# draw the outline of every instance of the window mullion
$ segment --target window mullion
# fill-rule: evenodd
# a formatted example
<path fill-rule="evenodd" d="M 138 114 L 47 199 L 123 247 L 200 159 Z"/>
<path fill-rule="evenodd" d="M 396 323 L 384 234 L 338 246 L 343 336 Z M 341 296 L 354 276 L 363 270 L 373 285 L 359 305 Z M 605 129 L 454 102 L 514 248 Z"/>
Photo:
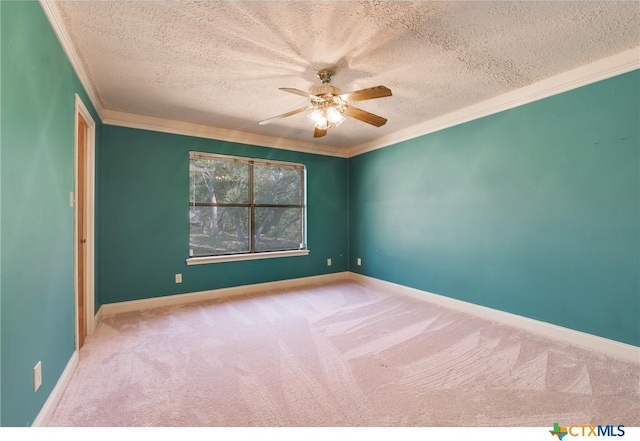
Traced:
<path fill-rule="evenodd" d="M 255 212 L 254 189 L 254 164 L 252 160 L 249 165 L 249 195 L 250 211 L 249 215 L 250 229 L 250 253 L 256 253 L 255 239 Z"/>

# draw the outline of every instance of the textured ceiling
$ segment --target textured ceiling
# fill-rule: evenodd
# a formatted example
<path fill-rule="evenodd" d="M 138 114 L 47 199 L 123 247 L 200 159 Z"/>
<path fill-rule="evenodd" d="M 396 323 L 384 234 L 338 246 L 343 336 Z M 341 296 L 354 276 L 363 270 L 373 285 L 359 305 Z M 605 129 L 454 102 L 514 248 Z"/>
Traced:
<path fill-rule="evenodd" d="M 480 2 L 300 1 L 72 1 L 56 3 L 57 11 L 101 109 L 167 119 L 339 148 L 366 143 L 577 67 L 637 47 L 640 43 L 640 5 L 634 2 Z M 351 118 L 319 140 L 312 138 L 312 126 L 303 113 L 263 126 L 258 121 L 307 105 L 307 99 L 277 89 L 284 86 L 309 91 L 318 83 L 316 71 L 331 66 L 337 71 L 332 83 L 344 92 L 383 84 L 394 91 L 391 97 L 359 102 L 356 106 L 389 119 L 380 129 Z"/>

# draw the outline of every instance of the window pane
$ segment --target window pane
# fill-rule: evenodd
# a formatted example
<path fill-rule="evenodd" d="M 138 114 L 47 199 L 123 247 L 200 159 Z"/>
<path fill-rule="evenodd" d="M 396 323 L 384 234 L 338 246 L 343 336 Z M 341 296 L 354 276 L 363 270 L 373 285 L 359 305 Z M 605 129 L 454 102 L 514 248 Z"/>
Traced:
<path fill-rule="evenodd" d="M 249 204 L 249 164 L 201 159 L 190 159 L 190 202 L 229 203 L 236 203 Z"/>
<path fill-rule="evenodd" d="M 302 242 L 302 209 L 298 208 L 255 208 L 255 243 L 256 251 L 270 251 L 300 249 L 300 245 Z"/>
<path fill-rule="evenodd" d="M 304 165 L 273 162 L 266 163 L 260 160 L 195 152 L 190 152 L 190 204 L 189 208 L 190 230 L 190 257 L 209 256 L 285 250 L 297 250 L 303 248 L 305 220 L 304 193 Z"/>
<path fill-rule="evenodd" d="M 302 205 L 302 171 L 286 167 L 254 165 L 254 198 L 256 204 L 291 204 Z"/>
<path fill-rule="evenodd" d="M 250 251 L 249 242 L 249 208 L 221 207 L 190 207 L 190 248 L 192 256 L 202 256 L 239 253 L 245 253 Z"/>

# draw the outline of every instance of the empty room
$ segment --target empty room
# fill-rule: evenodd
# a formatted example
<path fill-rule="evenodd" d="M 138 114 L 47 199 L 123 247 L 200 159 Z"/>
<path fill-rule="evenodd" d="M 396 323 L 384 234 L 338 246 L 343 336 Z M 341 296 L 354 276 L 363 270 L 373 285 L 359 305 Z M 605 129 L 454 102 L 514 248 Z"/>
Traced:
<path fill-rule="evenodd" d="M 636 2 L 151 1 L 1 1 L 0 224 L 0 427 L 50 427 L 429 427 L 540 428 L 540 436 L 575 436 L 586 427 L 603 436 L 621 436 L 640 424 L 640 4 Z"/>

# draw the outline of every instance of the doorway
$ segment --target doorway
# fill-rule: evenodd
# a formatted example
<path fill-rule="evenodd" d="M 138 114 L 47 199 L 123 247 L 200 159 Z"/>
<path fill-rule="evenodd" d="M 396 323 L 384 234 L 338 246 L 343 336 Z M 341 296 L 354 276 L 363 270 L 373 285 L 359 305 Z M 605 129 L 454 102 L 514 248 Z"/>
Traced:
<path fill-rule="evenodd" d="M 95 123 L 80 97 L 76 94 L 75 105 L 75 192 L 74 205 L 75 229 L 74 236 L 75 244 L 74 248 L 75 256 L 74 260 L 75 272 L 75 316 L 76 350 L 80 350 L 84 343 L 86 336 L 92 333 L 95 327 L 94 270 L 94 201 L 95 179 Z"/>

